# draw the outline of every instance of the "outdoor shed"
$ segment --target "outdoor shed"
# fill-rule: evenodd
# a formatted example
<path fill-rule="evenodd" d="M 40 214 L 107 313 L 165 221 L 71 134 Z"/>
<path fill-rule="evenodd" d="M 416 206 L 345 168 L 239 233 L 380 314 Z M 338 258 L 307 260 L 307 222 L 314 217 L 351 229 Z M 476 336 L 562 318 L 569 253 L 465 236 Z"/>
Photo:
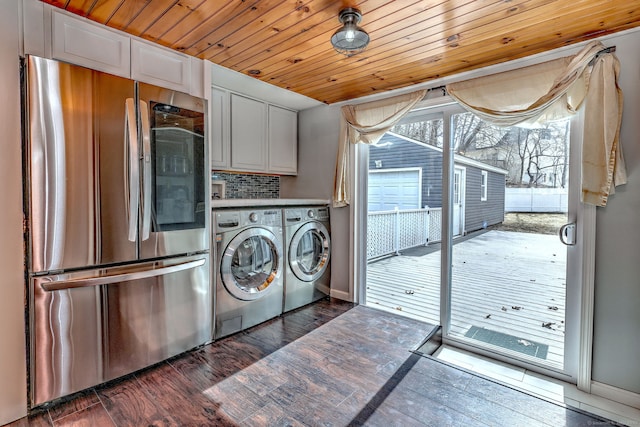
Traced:
<path fill-rule="evenodd" d="M 368 207 L 369 212 L 393 210 L 397 207 L 400 210 L 442 207 L 442 187 L 443 149 L 388 131 L 377 144 L 369 146 Z M 457 154 L 454 157 L 454 196 L 453 223 L 454 235 L 466 234 L 504 221 L 505 203 L 505 186 L 507 171 Z"/>

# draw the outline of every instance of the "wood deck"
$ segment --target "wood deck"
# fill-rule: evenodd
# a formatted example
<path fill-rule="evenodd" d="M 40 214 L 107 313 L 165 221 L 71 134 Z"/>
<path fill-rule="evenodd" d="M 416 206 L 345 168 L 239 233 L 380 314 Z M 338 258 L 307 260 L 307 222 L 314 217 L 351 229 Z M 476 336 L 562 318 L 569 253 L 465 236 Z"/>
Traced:
<path fill-rule="evenodd" d="M 489 231 L 455 243 L 453 248 L 452 269 L 452 334 L 462 338 L 472 325 L 550 346 L 545 360 L 537 358 L 531 359 L 560 369 L 563 363 L 563 343 L 564 339 L 566 250 L 556 236 L 502 231 Z M 440 250 L 426 247 L 407 251 L 401 255 L 369 263 L 367 271 L 367 305 L 402 314 L 408 317 L 432 323 L 439 323 L 440 291 Z"/>

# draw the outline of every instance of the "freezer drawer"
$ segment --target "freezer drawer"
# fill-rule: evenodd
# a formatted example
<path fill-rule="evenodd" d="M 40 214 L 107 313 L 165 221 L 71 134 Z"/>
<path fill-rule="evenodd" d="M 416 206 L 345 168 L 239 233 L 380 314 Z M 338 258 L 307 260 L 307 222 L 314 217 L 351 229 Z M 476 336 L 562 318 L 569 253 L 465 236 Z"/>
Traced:
<path fill-rule="evenodd" d="M 30 345 L 31 405 L 35 406 L 135 371 L 210 341 L 212 337 L 212 297 L 208 272 L 209 254 L 179 258 L 120 267 L 31 278 L 30 325 L 32 333 Z"/>

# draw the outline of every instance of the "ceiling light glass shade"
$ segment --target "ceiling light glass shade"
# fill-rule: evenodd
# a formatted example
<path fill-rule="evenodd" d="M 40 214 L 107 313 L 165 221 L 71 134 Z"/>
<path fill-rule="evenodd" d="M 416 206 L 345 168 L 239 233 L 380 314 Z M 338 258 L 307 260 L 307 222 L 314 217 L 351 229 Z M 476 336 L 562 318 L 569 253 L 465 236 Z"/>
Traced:
<path fill-rule="evenodd" d="M 361 28 L 357 25 L 361 20 L 362 15 L 358 9 L 350 8 L 346 8 L 341 11 L 339 15 L 339 20 L 344 26 L 336 31 L 331 38 L 331 43 L 336 51 L 347 56 L 351 56 L 363 51 L 367 46 L 370 40 L 369 35 Z"/>

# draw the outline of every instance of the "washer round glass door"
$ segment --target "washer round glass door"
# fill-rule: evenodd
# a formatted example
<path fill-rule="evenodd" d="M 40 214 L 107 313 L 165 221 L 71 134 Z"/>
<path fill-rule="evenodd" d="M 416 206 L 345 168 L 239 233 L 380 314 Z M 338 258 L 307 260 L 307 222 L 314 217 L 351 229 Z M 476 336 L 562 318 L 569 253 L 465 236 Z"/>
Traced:
<path fill-rule="evenodd" d="M 243 300 L 254 300 L 266 295 L 272 290 L 275 279 L 281 276 L 282 262 L 282 244 L 275 234 L 265 228 L 251 228 L 243 231 L 233 238 L 227 246 L 223 254 L 220 267 L 221 279 L 227 291 L 237 298 Z"/>
<path fill-rule="evenodd" d="M 289 249 L 289 264 L 294 275 L 299 279 L 306 282 L 310 282 L 315 280 L 322 275 L 327 268 L 330 256 L 330 239 L 329 232 L 323 224 L 318 222 L 309 222 L 298 229 L 292 238 Z"/>

